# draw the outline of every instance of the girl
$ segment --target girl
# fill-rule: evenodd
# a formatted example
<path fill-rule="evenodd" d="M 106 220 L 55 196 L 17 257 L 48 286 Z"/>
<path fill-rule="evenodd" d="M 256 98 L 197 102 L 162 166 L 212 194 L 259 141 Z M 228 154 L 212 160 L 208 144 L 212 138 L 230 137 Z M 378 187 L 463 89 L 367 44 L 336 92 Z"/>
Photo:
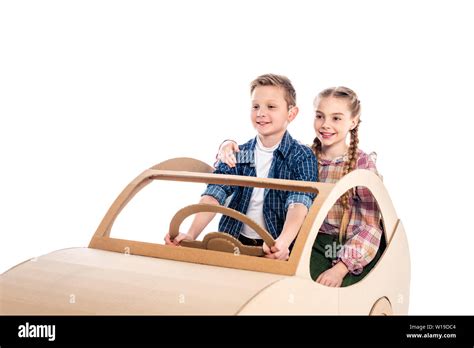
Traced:
<path fill-rule="evenodd" d="M 345 286 L 353 284 L 361 280 L 376 263 L 382 252 L 381 240 L 383 235 L 380 224 L 380 213 L 375 200 L 369 191 L 362 187 L 346 192 L 331 209 L 320 229 L 313 247 L 310 264 L 311 277 L 321 284 L 333 287 Z M 360 102 L 355 92 L 346 87 L 336 87 L 326 89 L 319 93 L 314 100 L 315 117 L 314 124 L 316 136 L 311 147 L 318 159 L 319 167 L 319 182 L 334 183 L 354 169 L 367 169 L 377 173 L 375 162 L 375 153 L 369 155 L 358 149 L 358 132 L 360 121 Z M 238 147 L 235 142 L 225 143 L 219 153 L 219 159 L 233 167 L 236 161 L 233 151 L 238 152 Z M 345 140 L 350 133 L 350 141 L 348 146 Z"/>

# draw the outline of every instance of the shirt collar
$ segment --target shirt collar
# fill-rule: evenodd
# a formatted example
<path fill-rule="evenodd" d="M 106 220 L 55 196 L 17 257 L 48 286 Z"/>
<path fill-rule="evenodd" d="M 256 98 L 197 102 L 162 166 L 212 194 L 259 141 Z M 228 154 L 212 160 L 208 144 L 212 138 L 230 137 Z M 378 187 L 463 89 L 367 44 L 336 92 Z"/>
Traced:
<path fill-rule="evenodd" d="M 280 143 L 280 142 L 271 147 L 265 147 L 258 136 L 256 138 L 256 149 L 257 147 L 260 151 L 267 152 L 273 152 L 279 147 Z"/>
<path fill-rule="evenodd" d="M 278 152 L 280 152 L 284 159 L 285 158 L 286 158 L 290 151 L 292 145 L 293 139 L 290 135 L 288 131 L 285 131 L 285 132 L 279 146 L 275 151 Z"/>
<path fill-rule="evenodd" d="M 290 152 L 293 140 L 288 131 L 285 131 L 285 132 L 282 138 L 278 147 L 275 151 L 275 153 L 278 152 L 285 158 L 289 153 Z M 257 136 L 249 142 L 249 146 L 251 150 L 255 150 Z"/>
<path fill-rule="evenodd" d="M 348 155 L 347 153 L 343 155 L 335 158 L 331 160 L 322 159 L 318 158 L 318 163 L 322 165 L 327 165 L 343 163 L 343 162 L 348 161 Z M 357 158 L 359 158 L 364 153 L 359 149 L 357 149 Z"/>
<path fill-rule="evenodd" d="M 347 160 L 347 154 L 340 156 L 335 158 L 331 160 L 318 158 L 318 163 L 322 165 L 338 164 Z"/>

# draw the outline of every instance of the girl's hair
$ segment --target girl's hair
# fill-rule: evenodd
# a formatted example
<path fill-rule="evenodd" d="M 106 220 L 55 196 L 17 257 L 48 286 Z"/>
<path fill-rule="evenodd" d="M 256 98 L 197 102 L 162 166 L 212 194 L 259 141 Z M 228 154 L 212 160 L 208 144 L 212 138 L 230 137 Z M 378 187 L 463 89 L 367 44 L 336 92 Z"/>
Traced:
<path fill-rule="evenodd" d="M 250 93 L 252 94 L 255 88 L 259 86 L 273 86 L 283 88 L 285 92 L 285 100 L 287 103 L 287 107 L 289 108 L 296 105 L 296 93 L 294 88 L 290 80 L 286 76 L 273 74 L 265 74 L 259 76 L 251 82 L 250 87 Z"/>
<path fill-rule="evenodd" d="M 347 87 L 340 86 L 338 87 L 333 87 L 325 89 L 317 95 L 314 101 L 315 107 L 321 98 L 332 97 L 339 98 L 347 100 L 348 105 L 351 112 L 351 116 L 354 117 L 360 116 L 361 109 L 360 102 L 355 92 Z M 350 140 L 350 144 L 348 152 L 348 159 L 344 164 L 342 176 L 346 175 L 356 167 L 357 159 L 358 141 L 359 143 L 358 134 L 358 129 L 360 122 L 360 118 L 355 128 L 350 131 L 351 136 Z M 349 198 L 350 192 L 348 191 L 339 199 L 345 212 L 349 209 Z M 312 149 L 316 156 L 319 157 L 321 150 L 321 142 L 316 136 L 312 145 Z"/>

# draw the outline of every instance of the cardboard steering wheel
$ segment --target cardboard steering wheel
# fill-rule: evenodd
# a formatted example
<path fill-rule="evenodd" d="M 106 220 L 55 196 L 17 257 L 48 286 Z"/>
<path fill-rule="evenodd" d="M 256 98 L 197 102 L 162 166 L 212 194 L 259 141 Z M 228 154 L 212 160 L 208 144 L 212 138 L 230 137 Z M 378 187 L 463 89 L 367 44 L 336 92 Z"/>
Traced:
<path fill-rule="evenodd" d="M 191 215 L 202 212 L 207 212 L 220 213 L 231 217 L 247 225 L 257 233 L 270 248 L 275 244 L 275 241 L 269 232 L 256 223 L 256 222 L 245 215 L 237 211 L 220 205 L 204 204 L 201 203 L 187 206 L 179 210 L 173 217 L 170 223 L 170 227 L 169 232 L 171 241 L 179 235 L 179 227 L 184 220 Z M 238 239 L 227 233 L 223 232 L 211 232 L 206 235 L 202 241 L 181 240 L 180 245 L 187 247 L 212 250 L 255 256 L 263 256 L 264 254 L 262 246 L 250 246 L 242 244 Z"/>

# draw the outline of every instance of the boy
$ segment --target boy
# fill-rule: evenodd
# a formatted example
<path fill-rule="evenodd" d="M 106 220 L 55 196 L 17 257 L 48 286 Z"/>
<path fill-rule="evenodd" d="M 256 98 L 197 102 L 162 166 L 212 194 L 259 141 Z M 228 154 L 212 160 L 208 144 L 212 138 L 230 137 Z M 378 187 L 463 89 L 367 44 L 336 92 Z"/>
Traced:
<path fill-rule="evenodd" d="M 286 130 L 289 123 L 294 120 L 298 112 L 296 105 L 296 93 L 289 79 L 282 75 L 266 74 L 258 77 L 252 82 L 250 91 L 252 99 L 251 121 L 258 134 L 255 138 L 239 146 L 242 159 L 233 169 L 220 161 L 214 173 L 309 181 L 317 181 L 317 161 L 311 149 L 295 141 Z M 289 256 L 289 250 L 313 201 L 315 194 L 272 190 L 260 188 L 228 186 L 209 184 L 199 203 L 224 205 L 226 199 L 233 195 L 228 207 L 247 215 L 259 224 L 266 227 L 275 240 L 275 245 L 270 249 L 256 232 L 240 222 L 227 216 L 222 217 L 219 224 L 219 231 L 226 232 L 237 238 L 245 245 L 262 245 L 267 258 L 287 260 Z M 216 213 L 197 213 L 187 234 L 180 233 L 172 242 L 166 234 L 165 241 L 167 245 L 177 245 L 184 239 L 195 240 L 214 217 Z"/>

